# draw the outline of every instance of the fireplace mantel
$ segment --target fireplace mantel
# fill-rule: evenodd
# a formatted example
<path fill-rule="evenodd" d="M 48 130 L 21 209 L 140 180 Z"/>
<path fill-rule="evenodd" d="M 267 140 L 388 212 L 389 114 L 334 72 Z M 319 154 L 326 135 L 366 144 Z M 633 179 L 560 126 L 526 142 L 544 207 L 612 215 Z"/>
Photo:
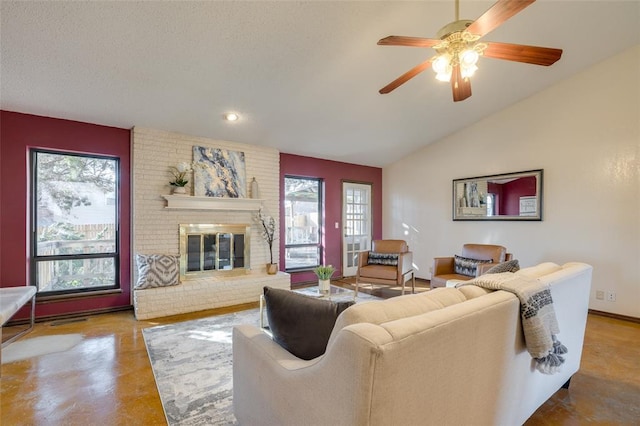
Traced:
<path fill-rule="evenodd" d="M 243 198 L 201 197 L 203 196 L 173 195 L 161 195 L 167 202 L 166 209 L 181 209 L 204 210 L 224 210 L 247 211 L 258 211 L 262 205 L 263 200 L 259 199 Z"/>

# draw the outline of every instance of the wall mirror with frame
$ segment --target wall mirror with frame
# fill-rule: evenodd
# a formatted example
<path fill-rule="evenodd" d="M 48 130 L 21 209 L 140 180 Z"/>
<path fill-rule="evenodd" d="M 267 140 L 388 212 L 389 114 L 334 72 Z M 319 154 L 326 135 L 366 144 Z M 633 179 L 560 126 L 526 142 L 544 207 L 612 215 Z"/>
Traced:
<path fill-rule="evenodd" d="M 542 221 L 542 207 L 543 169 L 526 171 L 459 179 L 453 179 L 453 220 L 509 220 Z"/>

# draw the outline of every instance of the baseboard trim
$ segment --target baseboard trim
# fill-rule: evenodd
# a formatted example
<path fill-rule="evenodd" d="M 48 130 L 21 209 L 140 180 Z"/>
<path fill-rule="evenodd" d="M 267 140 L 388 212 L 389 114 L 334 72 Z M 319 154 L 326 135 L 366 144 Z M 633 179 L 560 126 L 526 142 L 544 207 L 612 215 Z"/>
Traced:
<path fill-rule="evenodd" d="M 607 317 L 620 320 L 627 321 L 640 324 L 640 318 L 629 316 L 612 313 L 601 311 L 590 309 L 587 311 L 591 314 Z"/>
<path fill-rule="evenodd" d="M 111 307 L 64 314 L 59 314 L 37 317 L 34 322 L 39 323 L 51 321 L 57 321 L 78 318 L 101 314 L 118 312 L 123 311 L 133 310 L 133 306 L 120 306 L 118 307 Z M 4 325 L 5 327 L 9 327 L 17 325 L 21 325 L 29 323 L 29 317 L 24 319 L 18 319 L 10 322 Z"/>

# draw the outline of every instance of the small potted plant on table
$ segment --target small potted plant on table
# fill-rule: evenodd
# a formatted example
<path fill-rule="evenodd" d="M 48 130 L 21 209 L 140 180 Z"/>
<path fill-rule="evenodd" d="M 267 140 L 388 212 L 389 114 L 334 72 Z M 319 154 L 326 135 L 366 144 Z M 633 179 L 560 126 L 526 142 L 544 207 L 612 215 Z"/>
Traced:
<path fill-rule="evenodd" d="M 330 290 L 330 280 L 335 270 L 335 268 L 331 265 L 321 265 L 316 267 L 313 271 L 317 276 L 319 280 L 319 284 L 318 286 L 320 294 L 329 294 Z"/>

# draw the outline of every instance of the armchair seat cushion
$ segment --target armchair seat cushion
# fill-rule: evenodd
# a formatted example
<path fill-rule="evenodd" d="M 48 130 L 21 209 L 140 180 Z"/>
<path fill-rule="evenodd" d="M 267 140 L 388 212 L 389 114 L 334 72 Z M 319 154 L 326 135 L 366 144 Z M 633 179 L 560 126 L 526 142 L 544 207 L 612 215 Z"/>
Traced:
<path fill-rule="evenodd" d="M 397 266 L 381 265 L 374 264 L 360 267 L 360 278 L 365 279 L 367 278 L 386 279 L 395 281 L 397 278 Z"/>

